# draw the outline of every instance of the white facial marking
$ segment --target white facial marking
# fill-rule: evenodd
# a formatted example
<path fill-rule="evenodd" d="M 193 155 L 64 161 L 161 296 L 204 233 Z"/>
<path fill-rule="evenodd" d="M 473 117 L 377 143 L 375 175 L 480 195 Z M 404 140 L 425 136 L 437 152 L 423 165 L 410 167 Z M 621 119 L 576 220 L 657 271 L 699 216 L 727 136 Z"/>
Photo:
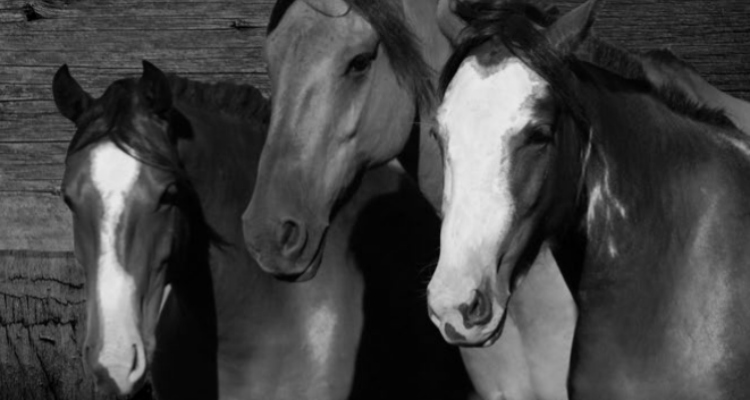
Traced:
<path fill-rule="evenodd" d="M 490 286 L 495 288 L 496 266 L 499 247 L 509 230 L 515 210 L 510 185 L 511 162 L 509 141 L 534 119 L 533 104 L 547 95 L 547 83 L 517 58 L 508 59 L 496 66 L 486 67 L 481 65 L 475 56 L 466 59 L 453 78 L 437 116 L 445 141 L 444 219 L 441 234 L 441 248 L 438 266 L 430 284 L 430 306 L 443 321 L 445 314 L 471 299 L 474 291 L 486 279 L 490 280 Z M 496 301 L 496 296 L 492 296 L 497 314 L 501 314 L 502 308 Z"/>
<path fill-rule="evenodd" d="M 134 308 L 136 286 L 132 277 L 125 271 L 117 252 L 116 239 L 117 228 L 125 206 L 125 202 L 139 174 L 140 163 L 109 141 L 92 151 L 92 176 L 93 182 L 101 198 L 103 209 L 100 236 L 100 250 L 97 273 L 97 292 L 101 315 L 102 350 L 99 356 L 99 363 L 107 369 L 111 377 L 123 392 L 129 391 L 133 384 L 142 374 L 145 367 L 145 357 L 143 353 L 143 347 L 137 327 L 137 320 Z M 135 370 L 131 372 L 136 355 L 138 360 Z"/>

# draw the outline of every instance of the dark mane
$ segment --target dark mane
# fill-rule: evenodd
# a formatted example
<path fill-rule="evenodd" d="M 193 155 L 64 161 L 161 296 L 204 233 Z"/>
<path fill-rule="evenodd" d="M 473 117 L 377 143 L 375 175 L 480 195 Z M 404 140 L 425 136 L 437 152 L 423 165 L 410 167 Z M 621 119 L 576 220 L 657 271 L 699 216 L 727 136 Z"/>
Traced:
<path fill-rule="evenodd" d="M 646 58 L 658 63 L 674 66 L 685 69 L 698 74 L 698 72 L 693 65 L 684 60 L 679 57 L 669 49 L 662 48 L 662 49 L 649 50 L 641 54 L 642 57 Z"/>
<path fill-rule="evenodd" d="M 532 1 L 518 0 L 482 0 L 478 1 L 455 1 L 453 12 L 467 24 L 464 30 L 460 33 L 457 47 L 445 65 L 441 74 L 439 90 L 442 96 L 453 78 L 464 59 L 468 57 L 470 53 L 483 44 L 494 41 L 501 41 L 510 51 L 521 50 L 527 53 L 531 52 L 543 38 L 533 26 L 547 27 L 556 21 L 559 15 L 558 10 L 553 7 L 546 9 Z"/>
<path fill-rule="evenodd" d="M 432 80 L 436 72 L 429 66 L 422 56 L 418 39 L 406 24 L 402 6 L 401 0 L 344 0 L 367 20 L 378 34 L 385 51 L 388 55 L 392 66 L 400 82 L 415 96 L 420 107 L 430 109 L 434 103 L 434 89 Z M 268 27 L 269 34 L 278 26 L 288 8 L 293 4 L 295 0 L 278 0 L 273 9 Z"/>
<path fill-rule="evenodd" d="M 164 137 L 158 138 L 132 126 L 132 118 L 139 98 L 136 78 L 130 78 L 114 82 L 88 112 L 81 118 L 80 127 L 74 136 L 68 149 L 68 155 L 104 137 L 109 137 L 124 150 L 137 153 L 132 155 L 155 167 L 165 169 L 174 169 L 176 153 L 173 155 L 172 137 Z M 189 104 L 217 112 L 222 112 L 228 115 L 261 123 L 267 123 L 270 118 L 270 102 L 262 95 L 258 89 L 250 85 L 239 85 L 227 82 L 221 82 L 213 84 L 195 81 L 172 74 L 167 74 L 173 99 L 183 101 Z M 178 112 L 173 109 L 168 118 L 174 118 Z M 91 124 L 102 125 L 91 129 Z"/>
<path fill-rule="evenodd" d="M 200 82 L 181 77 L 175 74 L 167 74 L 173 98 L 200 107 L 207 107 L 213 111 L 224 113 L 239 118 L 267 123 L 270 118 L 270 103 L 257 88 L 251 85 L 240 85 L 229 82 L 208 83 Z"/>
<path fill-rule="evenodd" d="M 689 96 L 676 86 L 668 84 L 658 86 L 648 79 L 647 74 L 639 57 L 645 57 L 657 62 L 673 65 L 696 72 L 691 66 L 678 58 L 668 50 L 655 50 L 640 54 L 633 53 L 596 38 L 589 38 L 584 45 L 585 54 L 590 55 L 589 60 L 578 54 L 578 58 L 582 60 L 611 71 L 625 78 L 645 84 L 651 89 L 651 93 L 676 113 L 689 117 L 697 121 L 725 128 L 735 128 L 734 124 L 721 109 L 717 109 L 693 100 Z"/>
<path fill-rule="evenodd" d="M 530 0 L 483 0 L 468 2 L 458 0 L 455 13 L 467 23 L 467 27 L 463 33 L 458 48 L 446 64 L 440 79 L 440 89 L 442 95 L 464 59 L 479 46 L 490 41 L 499 41 L 513 54 L 517 56 L 538 73 L 548 82 L 562 102 L 571 108 L 572 115 L 580 121 L 585 121 L 578 101 L 566 83 L 569 72 L 579 62 L 589 63 L 644 86 L 657 98 L 675 112 L 701 122 L 727 128 L 734 126 L 724 112 L 696 102 L 679 89 L 670 85 L 656 86 L 649 80 L 641 62 L 636 55 L 594 37 L 589 37 L 574 54 L 568 55 L 559 54 L 534 25 L 547 27 L 557 18 L 556 12 L 545 10 Z M 653 58 L 668 59 L 662 52 L 645 53 Z M 669 57 L 669 62 L 673 64 L 676 57 Z"/>

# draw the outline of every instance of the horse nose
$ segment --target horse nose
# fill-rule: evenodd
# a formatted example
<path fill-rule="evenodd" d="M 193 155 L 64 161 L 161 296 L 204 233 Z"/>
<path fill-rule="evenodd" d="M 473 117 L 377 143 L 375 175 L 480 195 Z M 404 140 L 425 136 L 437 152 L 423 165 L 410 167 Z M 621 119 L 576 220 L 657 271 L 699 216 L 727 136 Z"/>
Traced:
<path fill-rule="evenodd" d="M 482 326 L 486 325 L 491 321 L 492 315 L 492 305 L 489 296 L 481 290 L 474 290 L 474 294 L 473 298 L 470 302 L 459 305 L 458 309 L 463 318 L 463 323 L 465 328 L 468 329 L 478 326 Z"/>
<path fill-rule="evenodd" d="M 278 240 L 281 251 L 281 255 L 285 258 L 293 260 L 300 257 L 305 247 L 307 240 L 307 234 L 301 224 L 291 219 L 285 219 L 279 227 L 278 234 Z"/>

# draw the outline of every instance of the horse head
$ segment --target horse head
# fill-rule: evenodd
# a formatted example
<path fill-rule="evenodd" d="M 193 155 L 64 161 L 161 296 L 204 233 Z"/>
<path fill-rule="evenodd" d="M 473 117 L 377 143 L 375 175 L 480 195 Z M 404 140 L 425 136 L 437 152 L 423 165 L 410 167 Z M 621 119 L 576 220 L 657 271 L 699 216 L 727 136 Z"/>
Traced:
<path fill-rule="evenodd" d="M 187 228 L 184 207 L 186 180 L 181 176 L 167 119 L 173 105 L 169 85 L 163 73 L 145 60 L 141 79 L 123 79 L 112 84 L 100 98 L 95 99 L 84 91 L 64 66 L 58 70 L 53 83 L 54 98 L 59 111 L 76 125 L 77 130 L 68 151 L 62 187 L 63 197 L 73 216 L 76 261 L 86 270 L 87 322 L 84 350 L 85 365 L 94 374 L 98 387 L 106 392 L 124 394 L 133 392 L 143 380 L 155 345 L 155 328 L 164 302 L 169 292 L 168 266 L 181 261 L 178 256 Z"/>
<path fill-rule="evenodd" d="M 586 37 L 597 9 L 597 0 L 591 0 L 560 18 L 523 1 L 507 2 L 491 1 L 459 2 L 457 12 L 469 20 L 470 31 L 443 71 L 445 94 L 438 112 L 438 128 L 435 135 L 443 150 L 445 172 L 442 231 L 439 262 L 429 286 L 428 300 L 431 317 L 448 342 L 465 345 L 490 345 L 501 335 L 509 300 L 541 248 L 547 227 L 556 222 L 552 205 L 560 198 L 574 198 L 576 188 L 555 186 L 556 178 L 577 166 L 556 165 L 557 155 L 569 147 L 565 142 L 571 135 L 559 134 L 567 120 L 559 119 L 560 99 L 547 75 L 538 73 L 537 65 L 574 50 Z"/>
<path fill-rule="evenodd" d="M 405 24 L 401 2 L 389 1 L 384 2 L 331 0 L 278 2 L 272 15 L 266 49 L 272 93 L 272 114 L 268 137 L 262 155 L 253 200 L 243 216 L 246 243 L 264 270 L 284 279 L 299 280 L 312 278 L 320 264 L 321 252 L 330 221 L 356 187 L 360 176 L 369 168 L 392 159 L 403 149 L 415 118 L 419 96 L 428 97 L 430 73 L 417 48 L 414 38 Z"/>

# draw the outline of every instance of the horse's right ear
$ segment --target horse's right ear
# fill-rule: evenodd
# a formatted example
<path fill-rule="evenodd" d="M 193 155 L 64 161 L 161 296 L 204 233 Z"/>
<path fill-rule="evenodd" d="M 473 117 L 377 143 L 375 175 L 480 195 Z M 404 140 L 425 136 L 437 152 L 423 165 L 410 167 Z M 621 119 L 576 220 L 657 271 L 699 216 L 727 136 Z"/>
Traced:
<path fill-rule="evenodd" d="M 466 23 L 459 18 L 454 12 L 455 6 L 455 0 L 441 0 L 438 2 L 437 13 L 437 20 L 438 26 L 443 35 L 449 40 L 449 42 L 455 46 L 457 44 L 459 35 L 466 26 Z"/>
<path fill-rule="evenodd" d="M 587 37 L 596 18 L 598 12 L 602 6 L 605 0 L 587 0 L 587 1 L 561 17 L 550 27 L 547 30 L 545 34 L 547 38 L 555 48 L 563 53 L 574 51 Z"/>
<path fill-rule="evenodd" d="M 75 123 L 82 114 L 91 106 L 93 99 L 88 93 L 84 91 L 75 79 L 71 76 L 67 65 L 65 63 L 56 73 L 53 80 L 53 94 L 56 105 L 61 114 L 71 121 Z"/>
<path fill-rule="evenodd" d="M 168 79 L 164 73 L 157 67 L 148 61 L 143 59 L 142 63 L 143 67 L 143 73 L 139 81 L 139 88 L 147 103 L 151 110 L 156 113 L 162 115 L 172 108 L 172 93 Z"/>

